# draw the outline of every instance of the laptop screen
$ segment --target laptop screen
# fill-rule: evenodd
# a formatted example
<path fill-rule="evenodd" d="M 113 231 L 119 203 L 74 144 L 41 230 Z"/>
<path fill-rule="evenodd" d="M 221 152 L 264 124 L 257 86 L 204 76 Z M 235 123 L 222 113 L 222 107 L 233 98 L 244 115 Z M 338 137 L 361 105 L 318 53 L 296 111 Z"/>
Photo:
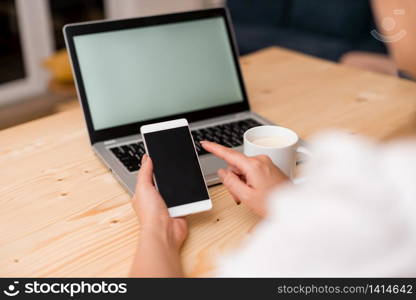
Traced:
<path fill-rule="evenodd" d="M 221 16 L 206 19 L 120 30 L 74 36 L 74 43 L 94 129 L 99 130 L 184 113 L 241 102 L 243 101 L 243 96 L 225 22 Z"/>

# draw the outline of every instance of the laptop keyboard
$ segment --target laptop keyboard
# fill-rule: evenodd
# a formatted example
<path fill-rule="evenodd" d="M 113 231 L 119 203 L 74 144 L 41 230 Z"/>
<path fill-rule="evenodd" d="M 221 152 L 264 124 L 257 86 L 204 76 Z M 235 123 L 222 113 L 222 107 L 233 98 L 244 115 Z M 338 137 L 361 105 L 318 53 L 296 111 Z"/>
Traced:
<path fill-rule="evenodd" d="M 246 119 L 244 120 L 222 124 L 197 130 L 192 130 L 191 133 L 193 137 L 198 155 L 202 155 L 207 153 L 201 146 L 200 141 L 206 140 L 218 143 L 227 147 L 237 147 L 243 145 L 243 135 L 246 130 L 261 125 L 258 121 L 251 119 Z M 141 158 L 145 152 L 145 150 L 143 142 L 138 142 L 111 148 L 110 149 L 111 151 L 127 169 L 131 172 L 137 171 L 140 167 Z"/>

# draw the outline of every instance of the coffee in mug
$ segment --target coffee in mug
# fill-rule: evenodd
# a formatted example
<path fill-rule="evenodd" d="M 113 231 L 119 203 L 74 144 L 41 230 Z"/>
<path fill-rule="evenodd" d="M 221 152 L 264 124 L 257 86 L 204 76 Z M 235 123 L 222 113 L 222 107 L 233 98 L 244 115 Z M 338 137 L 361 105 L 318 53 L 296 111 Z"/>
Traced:
<path fill-rule="evenodd" d="M 298 149 L 300 148 L 298 135 L 290 129 L 278 126 L 267 125 L 251 128 L 244 133 L 244 154 L 248 156 L 266 155 L 270 157 L 274 164 L 282 170 L 289 178 L 293 179 L 294 172 L 298 155 Z"/>
<path fill-rule="evenodd" d="M 275 147 L 279 148 L 287 146 L 290 141 L 287 140 L 279 137 L 262 137 L 260 138 L 255 139 L 251 142 L 254 144 L 265 147 Z"/>

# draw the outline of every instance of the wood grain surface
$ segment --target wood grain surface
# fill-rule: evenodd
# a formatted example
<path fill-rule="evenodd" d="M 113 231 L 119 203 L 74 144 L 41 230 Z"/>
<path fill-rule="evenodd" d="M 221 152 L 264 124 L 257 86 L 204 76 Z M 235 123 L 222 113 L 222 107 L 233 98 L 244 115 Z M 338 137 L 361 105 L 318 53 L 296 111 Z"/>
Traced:
<path fill-rule="evenodd" d="M 52 276 L 75 277 L 115 277 L 127 275 L 140 232 L 138 222 L 131 208 L 129 196 L 91 150 L 81 111 L 78 107 L 61 113 L 5 130 L 0 132 L 0 277 L 47 277 Z M 278 48 L 270 48 L 242 58 L 242 65 L 253 110 L 281 125 L 292 128 L 306 139 L 319 130 L 333 128 L 343 129 L 352 134 L 363 134 L 380 141 L 416 134 L 416 83 L 346 67 Z M 212 211 L 188 217 L 191 232 L 181 254 L 186 276 L 208 276 L 214 273 L 216 259 L 224 253 L 234 250 L 259 220 L 244 207 L 236 205 L 222 185 L 209 189 L 215 207 Z"/>

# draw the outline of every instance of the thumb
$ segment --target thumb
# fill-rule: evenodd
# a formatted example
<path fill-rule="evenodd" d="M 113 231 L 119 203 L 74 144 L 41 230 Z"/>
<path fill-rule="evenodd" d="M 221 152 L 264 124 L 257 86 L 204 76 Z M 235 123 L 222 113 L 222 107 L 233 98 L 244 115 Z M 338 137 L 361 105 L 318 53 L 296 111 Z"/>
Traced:
<path fill-rule="evenodd" d="M 138 174 L 137 183 L 139 185 L 154 185 L 153 182 L 153 166 L 152 162 L 150 158 L 147 154 L 144 154 L 142 158 L 141 165 L 141 167 Z"/>
<path fill-rule="evenodd" d="M 243 182 L 236 174 L 231 171 L 221 169 L 217 172 L 221 180 L 226 187 L 234 198 L 244 202 L 246 200 L 249 198 L 252 191 L 252 189 Z"/>

